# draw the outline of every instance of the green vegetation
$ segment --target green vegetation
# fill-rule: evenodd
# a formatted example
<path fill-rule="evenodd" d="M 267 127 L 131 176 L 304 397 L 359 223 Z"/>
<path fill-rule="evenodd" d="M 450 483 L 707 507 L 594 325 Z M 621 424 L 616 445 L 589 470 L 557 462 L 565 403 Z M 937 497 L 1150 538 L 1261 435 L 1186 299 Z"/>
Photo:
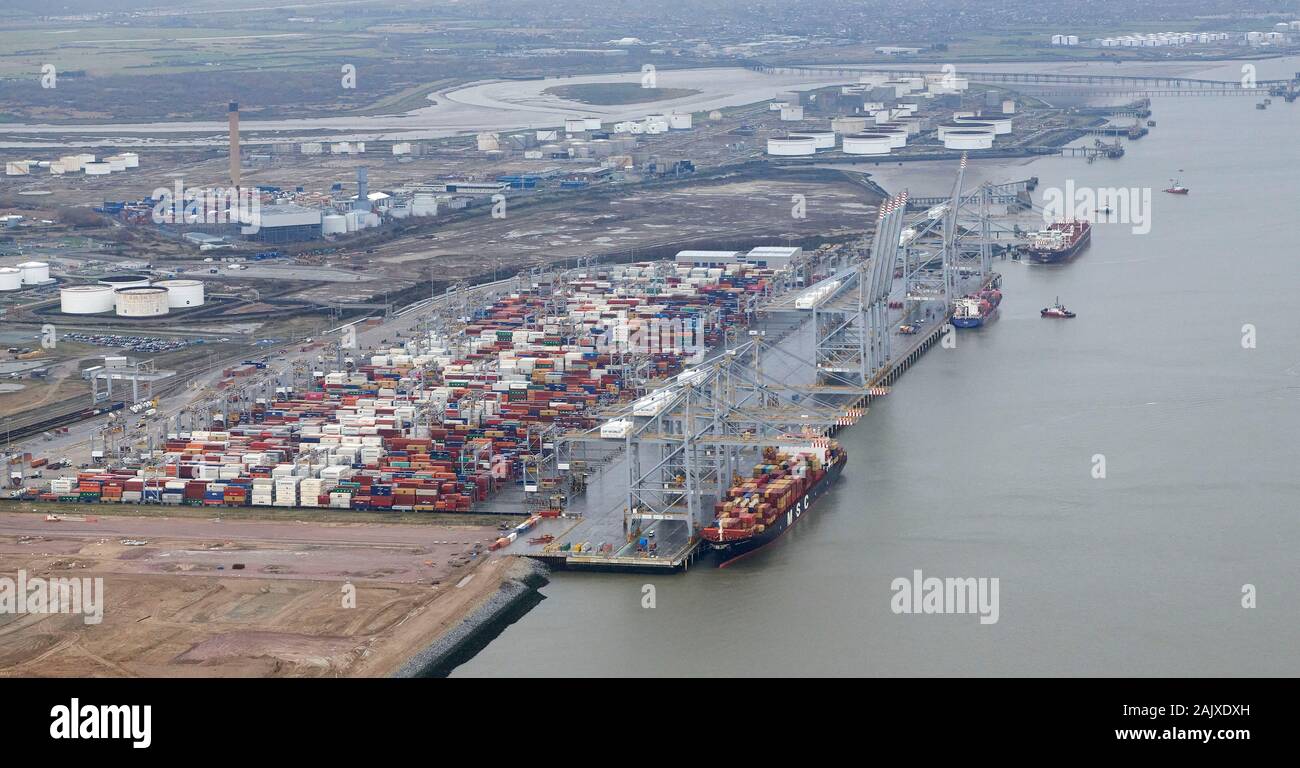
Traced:
<path fill-rule="evenodd" d="M 698 90 L 678 88 L 642 88 L 639 82 L 629 83 L 596 83 L 567 85 L 548 88 L 544 92 L 562 99 L 593 105 L 621 105 L 664 101 L 697 94 Z"/>

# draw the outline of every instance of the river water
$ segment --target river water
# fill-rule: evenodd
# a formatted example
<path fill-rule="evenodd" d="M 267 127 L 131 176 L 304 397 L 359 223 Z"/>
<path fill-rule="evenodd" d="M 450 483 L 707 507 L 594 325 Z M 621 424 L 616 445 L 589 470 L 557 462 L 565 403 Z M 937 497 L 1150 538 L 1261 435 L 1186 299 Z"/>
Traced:
<path fill-rule="evenodd" d="M 1300 450 L 1300 339 L 1295 330 L 1300 102 L 1256 110 L 1253 98 L 1156 99 L 1156 128 L 1117 162 L 1059 158 L 973 164 L 968 178 L 1006 180 L 1038 175 L 1041 187 L 1152 187 L 1150 233 L 1134 234 L 1128 224 L 1097 224 L 1091 248 L 1067 266 L 1033 266 L 1001 261 L 1005 296 L 999 318 L 982 329 L 961 332 L 955 349 L 934 348 L 860 424 L 840 434 L 851 460 L 838 486 L 790 533 L 758 555 L 723 570 L 700 567 L 679 575 L 555 574 L 541 603 L 455 672 L 455 676 L 1036 675 L 1300 675 Z M 919 570 L 926 576 L 998 578 L 998 622 L 984 626 L 975 615 L 906 615 L 891 611 L 891 581 Z M 911 164 L 876 175 L 885 188 L 920 195 L 945 194 L 954 169 Z M 1039 319 L 1038 311 L 1058 297 L 1080 316 L 1067 322 Z M 1260 78 L 1289 73 L 1294 61 L 1260 64 Z M 1186 198 L 1161 193 L 1173 175 L 1193 190 Z M 1243 348 L 1243 325 L 1254 325 L 1257 347 Z M 1245 584 L 1256 590 L 1256 608 L 1242 607 Z M 645 584 L 655 586 L 655 607 L 642 607 Z M 1106 477 L 1094 478 L 1095 455 L 1104 455 Z M 1208 77 L 1236 77 L 1238 63 Z"/>

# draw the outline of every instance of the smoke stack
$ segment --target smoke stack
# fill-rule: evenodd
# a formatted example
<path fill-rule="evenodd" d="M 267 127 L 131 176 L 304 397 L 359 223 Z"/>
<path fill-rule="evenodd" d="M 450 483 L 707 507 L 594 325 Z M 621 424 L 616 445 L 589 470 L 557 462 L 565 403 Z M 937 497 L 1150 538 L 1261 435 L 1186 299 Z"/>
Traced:
<path fill-rule="evenodd" d="M 229 136 L 229 155 L 230 173 L 232 184 L 237 190 L 240 186 L 240 170 L 241 166 L 239 132 L 239 103 L 231 101 L 229 105 L 228 112 Z"/>
<path fill-rule="evenodd" d="M 368 190 L 368 179 L 367 170 L 364 166 L 357 169 L 357 200 L 354 209 L 369 211 Z"/>

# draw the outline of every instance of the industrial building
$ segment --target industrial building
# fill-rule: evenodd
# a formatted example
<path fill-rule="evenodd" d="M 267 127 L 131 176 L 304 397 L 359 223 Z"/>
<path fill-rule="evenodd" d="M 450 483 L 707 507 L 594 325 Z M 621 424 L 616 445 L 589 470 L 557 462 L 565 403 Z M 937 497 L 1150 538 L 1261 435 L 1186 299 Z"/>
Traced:
<path fill-rule="evenodd" d="M 699 250 L 684 250 L 677 253 L 674 258 L 675 263 L 679 265 L 703 268 L 718 268 L 741 263 L 750 264 L 757 267 L 779 271 L 786 268 L 802 254 L 802 247 L 762 246 L 747 251 Z"/>
<path fill-rule="evenodd" d="M 767 246 L 762 246 L 751 249 L 743 260 L 758 267 L 778 271 L 788 268 L 792 262 L 800 258 L 803 253 L 803 249 L 799 247 Z"/>
<path fill-rule="evenodd" d="M 322 211 L 291 204 L 277 204 L 261 208 L 258 225 L 255 231 L 246 235 L 249 239 L 269 243 L 285 243 L 312 240 L 322 237 Z"/>

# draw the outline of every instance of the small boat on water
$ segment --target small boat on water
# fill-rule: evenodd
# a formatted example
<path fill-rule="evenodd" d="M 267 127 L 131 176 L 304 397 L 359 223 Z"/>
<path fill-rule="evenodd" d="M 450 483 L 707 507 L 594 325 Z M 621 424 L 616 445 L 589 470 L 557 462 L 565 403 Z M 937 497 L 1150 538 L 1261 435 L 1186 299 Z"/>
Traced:
<path fill-rule="evenodd" d="M 1187 195 L 1190 189 L 1182 185 L 1178 179 L 1171 179 L 1171 186 L 1163 190 L 1164 192 L 1172 194 Z"/>
<path fill-rule="evenodd" d="M 1044 318 L 1072 318 L 1076 317 L 1076 313 L 1067 309 L 1063 304 L 1062 306 L 1058 296 L 1055 303 L 1052 307 L 1043 308 L 1039 315 Z"/>

